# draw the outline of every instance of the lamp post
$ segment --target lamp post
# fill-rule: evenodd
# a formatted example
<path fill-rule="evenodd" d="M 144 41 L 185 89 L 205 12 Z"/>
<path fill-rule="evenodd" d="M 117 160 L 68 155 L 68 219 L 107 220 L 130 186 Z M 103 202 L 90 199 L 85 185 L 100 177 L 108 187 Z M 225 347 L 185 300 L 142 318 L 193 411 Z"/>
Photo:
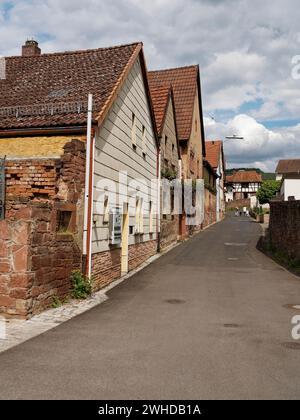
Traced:
<path fill-rule="evenodd" d="M 242 140 L 246 139 L 242 136 L 234 135 L 230 136 L 226 136 L 226 139 L 229 140 Z"/>

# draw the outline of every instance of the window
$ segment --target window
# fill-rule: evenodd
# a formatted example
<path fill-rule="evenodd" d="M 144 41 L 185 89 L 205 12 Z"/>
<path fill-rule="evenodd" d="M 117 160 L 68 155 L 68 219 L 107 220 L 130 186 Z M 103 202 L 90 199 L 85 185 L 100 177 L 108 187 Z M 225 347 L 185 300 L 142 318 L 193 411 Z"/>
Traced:
<path fill-rule="evenodd" d="M 137 234 L 143 234 L 144 230 L 143 220 L 144 222 L 143 215 L 143 199 L 139 197 L 137 197 L 136 200 L 136 213 L 135 232 Z"/>
<path fill-rule="evenodd" d="M 168 138 L 169 137 L 165 136 L 165 148 L 167 146 L 168 142 Z"/>
<path fill-rule="evenodd" d="M 173 143 L 172 145 L 172 150 L 173 154 L 175 150 L 175 145 Z"/>
<path fill-rule="evenodd" d="M 198 131 L 198 121 L 199 120 L 195 119 L 195 128 L 196 134 Z"/>
<path fill-rule="evenodd" d="M 132 144 L 135 149 L 136 147 L 136 117 L 134 113 L 132 113 L 132 134 L 131 132 L 132 138 Z"/>
<path fill-rule="evenodd" d="M 143 156 L 145 159 L 146 155 L 146 149 L 147 151 L 146 146 L 146 129 L 143 125 L 142 130 L 142 148 Z"/>
<path fill-rule="evenodd" d="M 109 203 L 108 196 L 105 196 L 104 199 L 103 217 L 103 223 L 105 224 L 109 223 Z"/>
<path fill-rule="evenodd" d="M 61 211 L 60 209 L 57 213 L 57 232 L 62 233 L 68 232 L 70 229 L 71 220 L 72 216 L 72 211 Z"/>
<path fill-rule="evenodd" d="M 171 217 L 173 221 L 175 218 L 174 214 L 175 204 L 175 195 L 174 188 L 172 188 L 171 191 L 171 195 L 170 199 L 171 203 Z"/>
<path fill-rule="evenodd" d="M 149 206 L 149 232 L 150 234 L 154 232 L 153 214 L 153 203 L 154 202 L 150 201 Z"/>

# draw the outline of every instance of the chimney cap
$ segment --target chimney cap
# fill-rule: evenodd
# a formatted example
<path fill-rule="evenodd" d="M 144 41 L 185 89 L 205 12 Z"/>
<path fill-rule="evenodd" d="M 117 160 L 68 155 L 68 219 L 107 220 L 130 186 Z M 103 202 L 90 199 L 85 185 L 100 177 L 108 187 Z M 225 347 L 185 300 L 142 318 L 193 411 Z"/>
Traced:
<path fill-rule="evenodd" d="M 27 39 L 25 43 L 26 44 L 22 46 L 22 55 L 23 57 L 27 57 L 40 56 L 41 54 L 41 50 L 37 41 L 32 38 L 33 39 Z"/>
<path fill-rule="evenodd" d="M 25 43 L 25 46 L 33 45 L 37 45 L 38 47 L 38 43 L 35 39 L 31 38 L 32 39 L 27 39 Z"/>

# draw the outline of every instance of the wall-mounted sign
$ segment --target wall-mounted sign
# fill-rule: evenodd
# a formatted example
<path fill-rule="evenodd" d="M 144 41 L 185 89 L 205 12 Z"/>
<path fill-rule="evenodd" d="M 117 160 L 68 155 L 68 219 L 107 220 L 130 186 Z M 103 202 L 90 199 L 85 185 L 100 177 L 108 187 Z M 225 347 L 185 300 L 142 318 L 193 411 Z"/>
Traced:
<path fill-rule="evenodd" d="M 0 220 L 3 220 L 5 216 L 5 159 L 1 159 L 0 157 Z"/>
<path fill-rule="evenodd" d="M 113 245 L 120 245 L 122 240 L 122 213 L 120 208 L 115 208 L 110 211 L 109 226 L 109 236 L 110 244 Z"/>

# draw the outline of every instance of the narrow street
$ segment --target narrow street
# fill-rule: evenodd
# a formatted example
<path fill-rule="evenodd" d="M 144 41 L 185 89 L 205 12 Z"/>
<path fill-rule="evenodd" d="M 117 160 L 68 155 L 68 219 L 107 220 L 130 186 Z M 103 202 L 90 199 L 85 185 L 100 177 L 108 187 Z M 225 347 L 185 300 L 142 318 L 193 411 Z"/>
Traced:
<path fill-rule="evenodd" d="M 107 302 L 43 335 L 0 355 L 0 376 L 1 398 L 62 399 L 288 399 L 300 398 L 300 349 L 291 338 L 291 319 L 298 311 L 284 307 L 289 304 L 300 304 L 300 281 L 255 249 L 261 231 L 260 226 L 248 218 L 227 217 L 225 221 L 216 225 L 176 248 L 133 277 L 111 290 Z"/>

